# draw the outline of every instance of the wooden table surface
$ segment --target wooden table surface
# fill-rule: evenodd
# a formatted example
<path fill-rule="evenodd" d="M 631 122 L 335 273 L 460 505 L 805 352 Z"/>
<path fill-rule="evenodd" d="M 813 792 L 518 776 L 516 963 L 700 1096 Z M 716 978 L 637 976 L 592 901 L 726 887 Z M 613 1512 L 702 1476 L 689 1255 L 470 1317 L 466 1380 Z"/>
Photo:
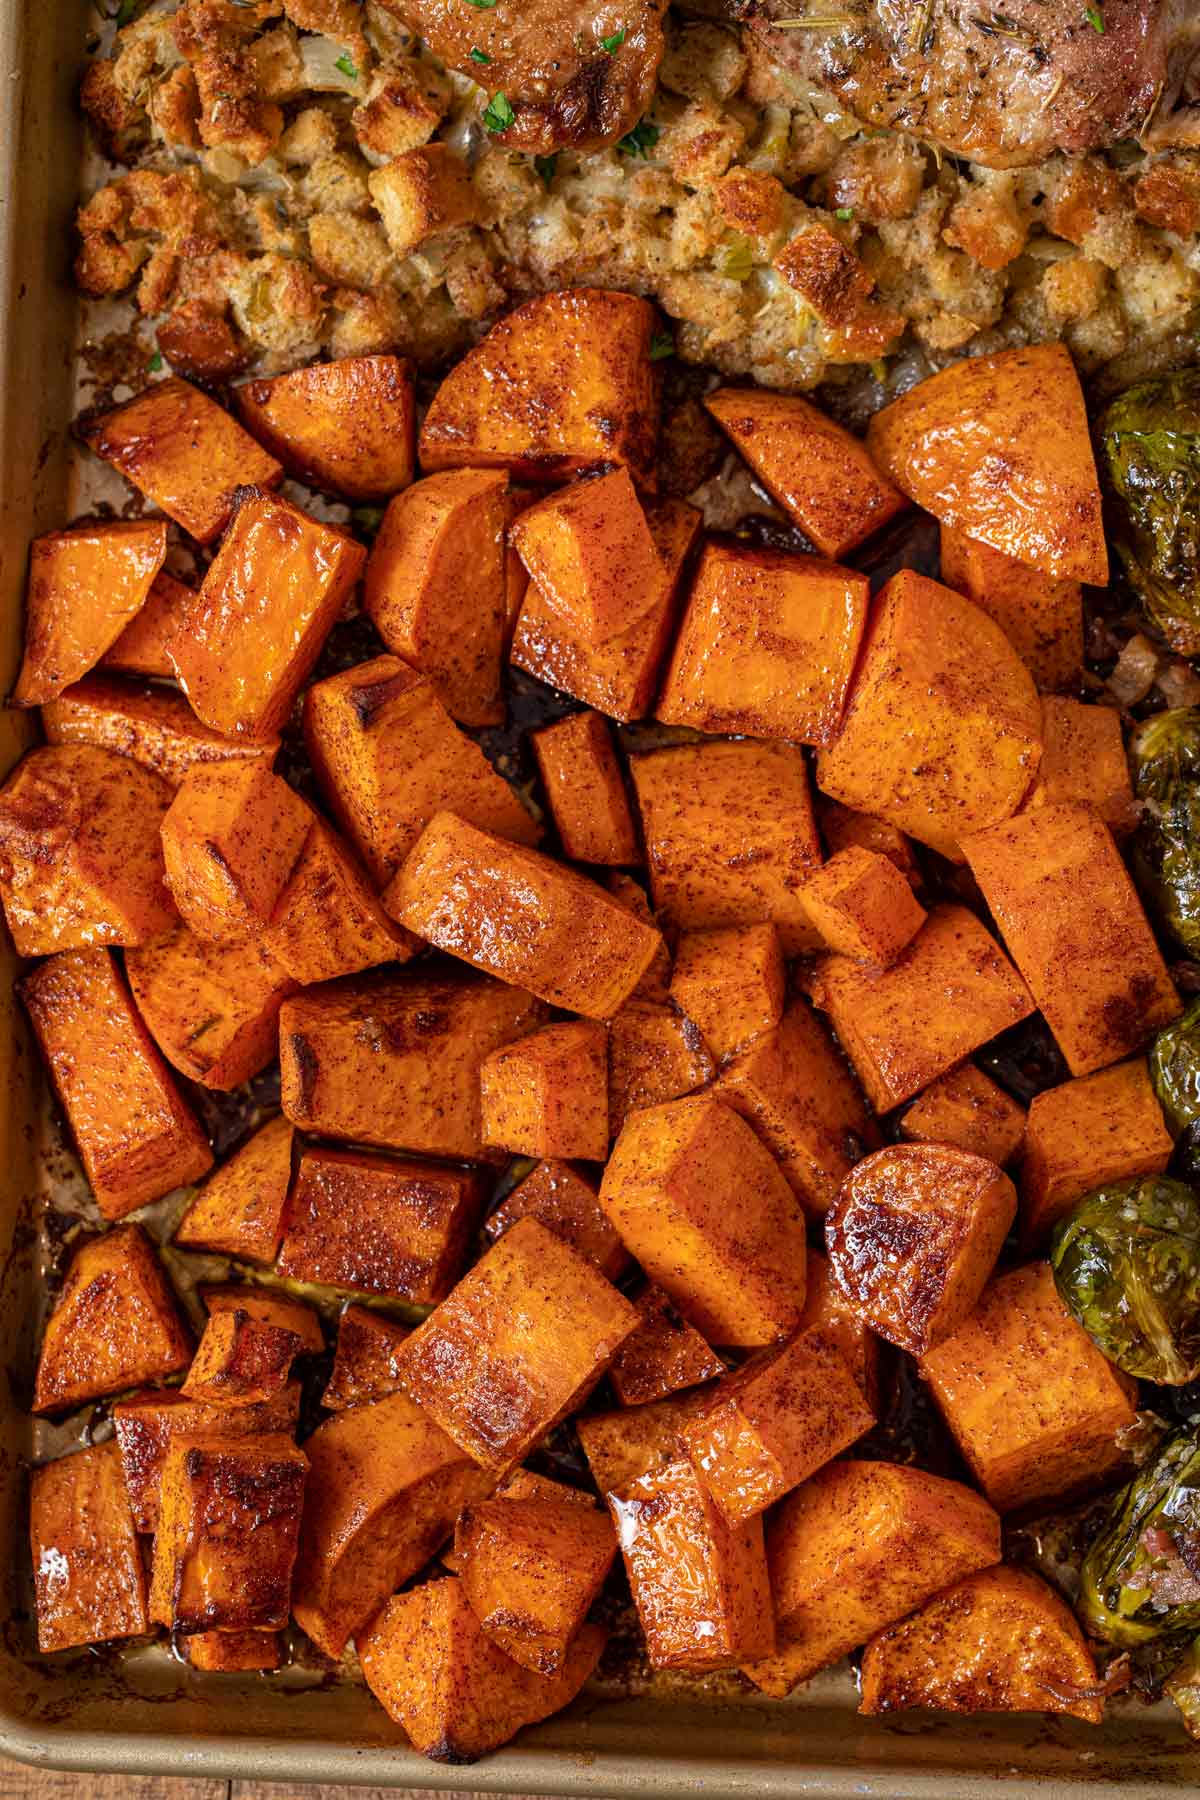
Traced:
<path fill-rule="evenodd" d="M 434 1794 L 414 1791 L 357 1787 L 301 1786 L 285 1784 L 161 1777 L 100 1776 L 33 1769 L 0 1758 L 0 1800 L 437 1800 Z M 490 1796 L 463 1795 L 455 1800 L 493 1800 Z M 533 1800 L 519 1795 L 515 1800 Z"/>

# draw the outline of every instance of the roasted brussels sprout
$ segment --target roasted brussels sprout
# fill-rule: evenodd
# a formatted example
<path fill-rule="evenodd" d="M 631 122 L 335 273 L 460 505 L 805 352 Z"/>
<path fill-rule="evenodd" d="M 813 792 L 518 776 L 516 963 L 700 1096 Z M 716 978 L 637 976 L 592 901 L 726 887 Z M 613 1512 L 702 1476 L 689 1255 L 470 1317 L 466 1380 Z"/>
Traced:
<path fill-rule="evenodd" d="M 1161 1175 L 1108 1184 L 1081 1200 L 1054 1231 L 1051 1254 L 1056 1285 L 1063 1300 L 1106 1357 L 1130 1375 L 1169 1385 L 1182 1385 L 1200 1373 L 1200 1201 L 1191 1187 Z"/>
<path fill-rule="evenodd" d="M 1135 792 L 1144 805 L 1133 843 L 1133 871 L 1151 912 L 1189 954 L 1200 954 L 1200 707 L 1173 708 L 1150 717 L 1136 732 L 1128 745 Z"/>
<path fill-rule="evenodd" d="M 1178 1138 L 1200 1120 L 1200 1000 L 1195 1000 L 1178 1019 L 1157 1034 L 1150 1050 L 1150 1067 L 1153 1086 L 1172 1135 Z"/>
<path fill-rule="evenodd" d="M 1109 534 L 1130 582 L 1148 617 L 1175 649 L 1188 656 L 1200 652 L 1200 366 L 1137 383 L 1111 402 L 1100 419 L 1101 464 L 1110 494 Z"/>
<path fill-rule="evenodd" d="M 1133 1648 L 1168 1635 L 1194 1635 L 1200 1628 L 1200 1443 L 1193 1428 L 1178 1431 L 1165 1440 L 1156 1456 L 1114 1499 L 1105 1520 L 1084 1559 L 1077 1608 L 1088 1631 L 1118 1647 Z"/>

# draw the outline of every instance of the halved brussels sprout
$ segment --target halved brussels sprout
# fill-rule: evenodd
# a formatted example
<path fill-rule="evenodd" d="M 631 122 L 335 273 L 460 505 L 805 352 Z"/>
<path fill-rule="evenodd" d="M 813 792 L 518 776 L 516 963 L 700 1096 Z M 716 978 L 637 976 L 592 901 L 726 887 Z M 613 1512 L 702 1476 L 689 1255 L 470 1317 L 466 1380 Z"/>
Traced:
<path fill-rule="evenodd" d="M 1150 1069 L 1153 1086 L 1172 1135 L 1178 1138 L 1200 1120 L 1200 1000 L 1195 1000 L 1180 1017 L 1157 1034 L 1150 1050 Z"/>
<path fill-rule="evenodd" d="M 1157 1456 L 1114 1498 L 1106 1519 L 1083 1560 L 1077 1610 L 1091 1634 L 1120 1647 L 1133 1648 L 1169 1635 L 1194 1635 L 1200 1628 L 1200 1443 L 1192 1429 L 1184 1429 L 1166 1439 Z"/>
<path fill-rule="evenodd" d="M 1200 954 L 1200 707 L 1173 708 L 1150 717 L 1130 739 L 1129 753 L 1135 793 L 1144 804 L 1141 821 L 1133 839 L 1133 871 L 1151 911 L 1189 954 Z"/>
<path fill-rule="evenodd" d="M 1200 366 L 1137 383 L 1111 402 L 1099 421 L 1101 465 L 1113 504 L 1108 508 L 1110 536 L 1130 583 L 1149 618 L 1175 649 L 1188 656 L 1200 652 Z"/>

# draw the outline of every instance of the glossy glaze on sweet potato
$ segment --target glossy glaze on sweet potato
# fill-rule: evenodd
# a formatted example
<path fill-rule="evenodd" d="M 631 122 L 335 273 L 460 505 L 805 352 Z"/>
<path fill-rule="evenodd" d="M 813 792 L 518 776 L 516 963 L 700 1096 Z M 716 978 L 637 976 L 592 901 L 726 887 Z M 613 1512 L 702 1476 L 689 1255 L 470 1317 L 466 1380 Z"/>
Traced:
<path fill-rule="evenodd" d="M 34 707 L 52 699 L 95 666 L 139 615 L 168 550 L 166 521 L 149 519 L 134 521 L 94 521 L 36 538 L 31 545 L 24 656 L 13 694 L 13 704 Z"/>

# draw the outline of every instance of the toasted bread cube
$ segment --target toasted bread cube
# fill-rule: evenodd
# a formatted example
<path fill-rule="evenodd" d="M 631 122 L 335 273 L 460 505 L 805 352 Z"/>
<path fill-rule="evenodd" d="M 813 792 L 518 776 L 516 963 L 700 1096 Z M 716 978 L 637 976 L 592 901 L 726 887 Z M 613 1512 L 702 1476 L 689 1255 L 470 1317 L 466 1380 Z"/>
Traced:
<path fill-rule="evenodd" d="M 1152 1085 L 1146 1058 L 1138 1058 L 1038 1093 L 1030 1105 L 1018 1173 L 1023 1243 L 1031 1248 L 1042 1243 L 1054 1225 L 1085 1195 L 1111 1182 L 1164 1172 L 1172 1155 L 1173 1142 Z"/>
<path fill-rule="evenodd" d="M 668 1006 L 631 999 L 612 1020 L 609 1029 L 608 1113 L 610 1134 L 617 1136 L 630 1114 L 689 1094 L 709 1084 L 716 1067 L 694 1023 Z"/>
<path fill-rule="evenodd" d="M 295 981 L 308 985 L 359 972 L 386 962 L 405 962 L 414 954 L 415 941 L 387 917 L 371 884 L 346 845 L 323 820 L 314 817 L 303 847 L 262 936 L 265 947 Z"/>
<path fill-rule="evenodd" d="M 1138 823 L 1129 766 L 1124 746 L 1120 713 L 1115 706 L 1089 705 L 1058 695 L 1043 694 L 1041 700 L 1043 719 L 1043 755 L 1035 785 L 1026 804 L 1030 809 L 1046 805 L 1091 806 L 1117 838 L 1127 834 Z"/>
<path fill-rule="evenodd" d="M 828 1257 L 810 1248 L 808 1253 L 806 1301 L 800 1324 L 800 1334 L 815 1341 L 819 1340 L 835 1348 L 849 1367 L 872 1412 L 877 1414 L 879 1407 L 879 1340 L 844 1294 L 833 1276 Z"/>
<path fill-rule="evenodd" d="M 217 940 L 244 938 L 269 921 L 307 839 L 312 813 L 297 793 L 258 760 L 194 768 L 184 779 L 162 824 L 162 840 L 168 880 L 187 925 L 200 937 Z"/>
<path fill-rule="evenodd" d="M 285 1215 L 284 1237 L 276 1269 L 282 1277 L 422 1303 L 436 1303 L 449 1292 L 465 1260 L 469 1238 L 483 1204 L 479 1175 L 468 1169 L 396 1160 L 377 1154 L 307 1146 L 302 1152 Z"/>
<path fill-rule="evenodd" d="M 614 898 L 644 922 L 658 927 L 658 921 L 650 905 L 645 888 L 642 883 L 622 872 L 611 870 L 605 877 L 605 885 Z M 664 939 L 654 959 L 634 992 L 633 1000 L 653 1002 L 665 1002 L 669 995 L 672 961 L 670 951 Z"/>
<path fill-rule="evenodd" d="M 1003 1166 L 1011 1160 L 1022 1143 L 1026 1124 L 1025 1110 L 972 1063 L 966 1063 L 933 1081 L 904 1113 L 898 1123 L 902 1136 L 911 1141 L 950 1145 Z"/>
<path fill-rule="evenodd" d="M 166 649 L 195 588 L 160 568 L 143 603 L 99 661 L 98 667 L 133 675 L 173 680 L 174 670 Z"/>
<path fill-rule="evenodd" d="M 284 466 L 291 475 L 313 487 L 359 502 L 385 499 L 412 482 L 414 464 L 414 404 L 411 374 L 403 361 L 390 354 L 347 357 L 240 384 L 233 391 L 234 403 L 245 426 Z"/>
<path fill-rule="evenodd" d="M 251 1283 L 229 1283 L 203 1286 L 199 1291 L 202 1302 L 210 1317 L 229 1311 L 243 1311 L 251 1318 L 294 1333 L 300 1340 L 300 1354 L 319 1354 L 325 1350 L 325 1339 L 318 1316 L 310 1306 L 286 1293 Z"/>
<path fill-rule="evenodd" d="M 30 1498 L 30 1539 L 36 1598 L 38 1648 L 43 1653 L 140 1635 L 149 1629 L 144 1571 L 116 1442 L 109 1441 L 61 1458 L 33 1471 Z"/>
<path fill-rule="evenodd" d="M 584 709 L 530 734 L 531 742 L 563 853 L 572 860 L 604 865 L 635 864 L 639 859 L 637 841 L 625 788 L 609 725 L 599 713 Z"/>
<path fill-rule="evenodd" d="M 1016 1190 L 995 1163 L 945 1144 L 909 1144 L 881 1148 L 850 1171 L 824 1223 L 829 1260 L 839 1286 L 874 1331 L 917 1357 L 953 1334 L 977 1303 L 1016 1215 Z"/>
<path fill-rule="evenodd" d="M 921 875 L 910 840 L 895 825 L 875 815 L 850 808 L 824 795 L 819 795 L 817 801 L 818 821 L 828 854 L 831 858 L 844 849 L 858 847 L 888 856 L 915 891 L 920 889 Z"/>
<path fill-rule="evenodd" d="M 181 1390 L 186 1399 L 214 1406 L 239 1407 L 267 1402 L 286 1386 L 293 1360 L 302 1346 L 299 1334 L 253 1317 L 242 1309 L 211 1314 Z"/>
<path fill-rule="evenodd" d="M 262 942 L 250 939 L 237 943 L 212 943 L 181 926 L 167 936 L 126 955 L 126 971 L 138 1010 L 159 1048 L 176 1069 L 210 1089 L 229 1090 L 240 1086 L 274 1060 L 277 1053 L 279 1012 L 284 999 L 296 989 L 295 982 Z"/>
<path fill-rule="evenodd" d="M 1034 1011 L 1034 1003 L 1019 976 L 994 939 L 973 914 L 958 905 L 937 905 L 900 959 L 884 972 L 837 955 L 825 955 L 816 963 L 810 991 L 816 1005 L 826 1012 L 872 1105 L 882 1113 L 912 1097 L 984 1044 Z"/>
<path fill-rule="evenodd" d="M 372 200 L 380 215 L 393 256 L 407 258 L 427 237 L 479 221 L 481 204 L 467 164 L 445 143 L 430 143 L 395 155 L 367 177 Z"/>
<path fill-rule="evenodd" d="M 70 952 L 43 962 L 23 979 L 19 989 L 100 1211 L 112 1221 L 179 1186 L 199 1179 L 212 1165 L 212 1152 L 200 1124 L 184 1100 L 136 1010 L 111 952 L 104 950 Z"/>
<path fill-rule="evenodd" d="M 365 578 L 364 605 L 387 648 L 430 679 L 436 694 L 453 718 L 470 727 L 502 723 L 505 710 L 501 687 L 501 664 L 505 625 L 505 501 L 507 478 L 502 472 L 458 468 L 417 481 L 390 501 L 371 551 Z"/>
<path fill-rule="evenodd" d="M 778 1025 L 784 1010 L 785 973 L 780 939 L 774 925 L 767 923 L 689 933 L 681 938 L 676 953 L 670 988 L 671 998 L 683 1014 L 697 1025 L 707 1047 L 722 1061 Z"/>
<path fill-rule="evenodd" d="M 281 745 L 277 736 L 253 742 L 228 739 L 197 720 L 183 695 L 174 689 L 130 683 L 100 674 L 91 674 L 42 707 L 42 726 L 49 744 L 90 744 L 114 751 L 162 777 L 175 789 L 196 764 L 255 760 L 270 769 Z"/>
<path fill-rule="evenodd" d="M 162 1471 L 171 1442 L 179 1437 L 218 1436 L 259 1438 L 265 1434 L 294 1434 L 300 1401 L 300 1382 L 292 1381 L 262 1403 L 233 1407 L 186 1400 L 178 1389 L 147 1390 L 115 1403 L 111 1413 L 121 1455 L 124 1478 L 137 1530 L 148 1535 L 158 1528 Z"/>
<path fill-rule="evenodd" d="M 874 1140 L 873 1128 L 861 1094 L 822 1021 L 801 997 L 791 1003 L 777 1027 L 758 1038 L 723 1068 L 714 1093 L 753 1127 L 775 1159 L 808 1218 L 821 1218 L 828 1209 L 844 1176 Z"/>
<path fill-rule="evenodd" d="M 351 1304 L 340 1315 L 334 1361 L 330 1376 L 322 1395 L 322 1404 L 330 1410 L 340 1411 L 379 1400 L 401 1390 L 395 1354 L 409 1333 L 409 1328 L 363 1305 Z"/>
<path fill-rule="evenodd" d="M 529 1215 L 594 1263 L 609 1280 L 617 1280 L 629 1263 L 628 1253 L 600 1205 L 594 1181 L 567 1163 L 550 1158 L 540 1161 L 519 1184 L 513 1187 L 485 1222 L 484 1233 L 494 1243 L 521 1218 Z"/>
<path fill-rule="evenodd" d="M 865 444 L 802 397 L 755 389 L 718 388 L 703 403 L 768 490 L 823 555 L 836 560 L 857 547 L 909 504 L 904 495 L 876 468 Z"/>
<path fill-rule="evenodd" d="M 1094 1663 L 1074 1614 L 1049 1584 L 1029 1570 L 1001 1564 L 965 1577 L 932 1598 L 909 1618 L 873 1635 L 863 1652 L 861 1714 L 879 1714 L 915 1708 L 964 1713 L 991 1712 L 1065 1713 L 1098 1725 L 1105 1708 Z"/>
<path fill-rule="evenodd" d="M 433 814 L 446 808 L 477 825 L 522 842 L 535 843 L 539 830 L 512 787 L 491 767 L 479 746 L 459 731 L 429 682 L 396 658 L 381 656 L 313 685 L 304 698 L 304 731 L 310 759 L 327 801 L 379 885 L 385 884 L 396 872 Z"/>
<path fill-rule="evenodd" d="M 993 619 L 1031 673 L 1040 691 L 1075 687 L 1083 665 L 1083 592 L 1079 580 L 1048 575 L 945 524 L 941 526 L 941 577 L 946 585 L 964 594 Z"/>
<path fill-rule="evenodd" d="M 999 1511 L 1059 1498 L 1114 1475 L 1128 1460 L 1119 1438 L 1133 1425 L 1138 1404 L 1136 1383 L 1106 1360 L 1058 1297 L 1049 1263 L 1034 1263 L 997 1277 L 986 1289 L 978 1305 L 955 1333 L 921 1358 L 920 1370 L 977 1481 Z"/>
<path fill-rule="evenodd" d="M 475 1157 L 483 1150 L 479 1097 L 479 1066 L 492 1051 L 541 1024 L 545 1011 L 531 995 L 497 982 L 441 976 L 399 975 L 355 978 L 310 989 L 286 1001 L 280 1015 L 280 1053 L 283 1112 L 303 1129 L 386 1147 L 452 1157 Z"/>
<path fill-rule="evenodd" d="M 767 1532 L 767 1555 L 777 1620 L 778 1656 L 742 1670 L 762 1691 L 781 1698 L 814 1673 L 908 1613 L 951 1582 L 997 1562 L 1001 1554 L 1000 1521 L 990 1505 L 970 1488 L 910 1466 L 864 1461 L 834 1461 L 791 1494 L 773 1516 Z"/>
<path fill-rule="evenodd" d="M 1182 1007 L 1140 901 L 1108 828 L 1091 809 L 1046 805 L 970 839 L 967 848 L 972 870 L 1017 965 L 1049 1025 L 1073 1075 L 1080 1076 L 1109 1065 L 1142 1048 L 1155 1030 L 1177 1017 Z"/>
<path fill-rule="evenodd" d="M 631 629 L 654 602 L 660 571 L 655 544 L 628 469 L 619 467 L 611 473 L 571 484 L 524 510 L 511 526 L 510 539 L 545 602 L 566 620 L 572 636 L 601 645 Z"/>
<path fill-rule="evenodd" d="M 877 814 L 952 859 L 962 861 L 961 839 L 1009 818 L 1021 804 L 1036 774 L 1041 752 L 1041 710 L 1033 680 L 996 624 L 971 602 L 910 569 L 894 575 L 875 600 L 842 729 L 836 741 L 819 753 L 817 785 L 836 800 Z"/>
<path fill-rule="evenodd" d="M 167 527 L 163 520 L 92 522 L 36 538 L 31 544 L 24 657 L 13 694 L 13 705 L 34 707 L 52 699 L 96 665 L 142 608 L 167 552 Z"/>
<path fill-rule="evenodd" d="M 604 1161 L 609 1143 L 607 1032 L 602 1024 L 583 1020 L 549 1026 L 493 1053 L 480 1066 L 482 1128 L 484 1144 L 526 1156 Z"/>
<path fill-rule="evenodd" d="M 399 1585 L 416 1573 L 449 1534 L 462 1507 L 488 1492 L 492 1484 L 406 1393 L 396 1393 L 373 1403 L 356 1406 L 323 1423 L 306 1441 L 310 1477 L 292 1607 L 298 1623 L 319 1648 L 336 1659 Z"/>
<path fill-rule="evenodd" d="M 537 296 L 502 318 L 444 379 L 428 410 L 420 432 L 419 457 L 425 471 L 462 466 L 507 468 L 514 477 L 536 482 L 555 482 L 602 465 L 627 466 L 641 486 L 653 488 L 659 404 L 650 346 L 657 314 L 648 302 L 625 293 L 581 288 Z"/>
<path fill-rule="evenodd" d="M 191 1203 L 176 1230 L 174 1241 L 182 1247 L 264 1264 L 273 1264 L 282 1234 L 284 1208 L 291 1179 L 294 1129 L 290 1121 L 280 1114 L 263 1125 L 206 1182 Z"/>
<path fill-rule="evenodd" d="M 0 899 L 15 948 L 20 956 L 38 956 L 108 944 L 145 944 L 172 927 L 179 915 L 167 884 L 159 831 L 172 798 L 169 785 L 154 773 L 109 750 L 86 744 L 37 747 L 23 757 L 0 791 Z"/>
<path fill-rule="evenodd" d="M 655 713 L 660 720 L 716 734 L 738 734 L 824 745 L 837 735 L 867 617 L 869 585 L 866 577 L 818 559 L 764 548 L 709 543 L 701 557 Z"/>
<path fill-rule="evenodd" d="M 682 931 L 771 921 L 777 926 L 785 956 L 818 947 L 804 909 L 800 889 L 822 859 L 803 751 L 784 743 L 746 742 L 687 744 L 632 758 L 631 768 L 642 821 L 655 910 Z"/>
<path fill-rule="evenodd" d="M 531 1216 L 522 1218 L 491 1247 L 448 1297 L 400 1348 L 398 1360 L 405 1389 L 469 1455 L 486 1468 L 501 1472 L 516 1465 L 550 1428 L 576 1408 L 603 1373 L 616 1350 L 637 1324 L 637 1312 L 586 1260 Z M 496 1381 L 503 1382 L 505 1404 L 496 1404 Z"/>
<path fill-rule="evenodd" d="M 274 1631 L 217 1631 L 196 1633 L 183 1640 L 186 1657 L 192 1667 L 203 1672 L 228 1673 L 275 1670 L 280 1666 L 281 1654 L 279 1635 Z"/>
<path fill-rule="evenodd" d="M 803 1213 L 772 1156 L 737 1114 L 710 1096 L 697 1096 L 636 1113 L 627 1122 L 608 1162 L 601 1188 L 601 1202 L 635 1259 L 709 1341 L 717 1345 L 758 1346 L 789 1338 L 799 1323 L 805 1295 L 805 1230 Z"/>
<path fill-rule="evenodd" d="M 855 846 L 836 852 L 829 861 L 810 875 L 802 894 L 807 914 L 825 949 L 884 968 L 895 961 L 920 930 L 927 916 L 907 880 L 886 855 Z"/>
<path fill-rule="evenodd" d="M 609 1371 L 610 1381 L 623 1407 L 643 1406 L 719 1378 L 725 1371 L 725 1365 L 695 1328 L 691 1326 L 661 1289 L 649 1284 L 636 1299 L 640 1323 L 616 1354 Z"/>
<path fill-rule="evenodd" d="M 385 908 L 399 921 L 436 946 L 559 1007 L 601 1020 L 609 1019 L 630 996 L 660 949 L 661 937 L 590 880 L 541 853 L 487 833 L 446 811 L 435 815 L 384 895 Z"/>
<path fill-rule="evenodd" d="M 180 1437 L 170 1445 L 163 1467 L 159 1523 L 155 1534 L 149 1609 L 152 1620 L 186 1635 L 194 1631 L 279 1629 L 288 1623 L 292 1580 L 308 1464 L 305 1455 L 282 1433 L 247 1439 L 210 1436 Z"/>
<path fill-rule="evenodd" d="M 87 1401 L 169 1376 L 188 1366 L 193 1348 L 173 1291 L 150 1240 L 139 1226 L 126 1223 L 86 1243 L 71 1259 L 53 1310 L 45 1325 L 34 1388 L 33 1412 L 63 1413 Z"/>
<path fill-rule="evenodd" d="M 402 1726 L 415 1748 L 430 1759 L 455 1765 L 473 1762 L 502 1746 L 522 1728 L 561 1710 L 578 1694 L 598 1663 L 607 1636 L 601 1626 L 584 1625 L 557 1673 L 547 1676 L 516 1663 L 486 1636 L 459 1580 L 452 1577 L 431 1581 L 390 1599 L 356 1644 L 366 1683 L 392 1718 Z"/>
<path fill-rule="evenodd" d="M 283 476 L 281 466 L 222 408 L 187 381 L 174 377 L 154 385 L 83 428 L 83 438 L 93 452 L 113 465 L 136 488 L 200 543 L 210 543 L 225 528 L 235 508 L 237 489 L 251 484 L 266 488 L 275 487 Z"/>

